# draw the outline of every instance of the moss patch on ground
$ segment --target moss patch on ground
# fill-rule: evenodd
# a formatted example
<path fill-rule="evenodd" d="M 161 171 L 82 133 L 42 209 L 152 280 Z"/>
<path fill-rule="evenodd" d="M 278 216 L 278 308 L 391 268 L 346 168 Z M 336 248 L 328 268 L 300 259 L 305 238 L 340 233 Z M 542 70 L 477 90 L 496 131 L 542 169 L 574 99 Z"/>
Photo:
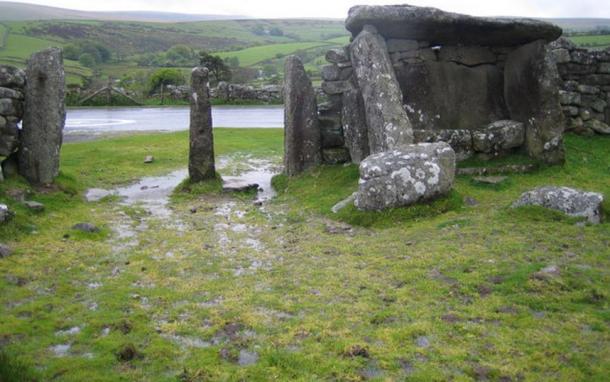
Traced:
<path fill-rule="evenodd" d="M 458 177 L 454 194 L 429 206 L 371 215 L 349 209 L 335 216 L 329 209 L 356 189 L 357 168 L 340 166 L 324 167 L 294 179 L 276 178 L 275 183 L 282 191 L 274 201 L 259 208 L 247 198 L 211 193 L 188 192 L 172 199 L 170 218 L 152 216 L 137 206 L 122 206 L 115 197 L 87 204 L 82 197 L 85 187 L 109 187 L 147 175 L 157 175 L 186 165 L 186 133 L 129 137 L 66 145 L 62 153 L 62 176 L 58 190 L 35 190 L 27 197 L 46 203 L 46 211 L 35 214 L 25 210 L 7 194 L 25 185 L 17 179 L 0 184 L 0 199 L 18 210 L 14 221 L 0 230 L 0 240 L 12 246 L 14 253 L 0 262 L 0 343 L 2 347 L 0 374 L 11 367 L 21 374 L 26 364 L 40 380 L 91 381 L 319 380 L 510 381 L 528 380 L 603 381 L 610 371 L 610 224 L 589 226 L 544 209 L 529 208 L 513 210 L 508 207 L 523 191 L 544 184 L 571 186 L 610 194 L 610 138 L 566 137 L 568 160 L 564 167 L 550 167 L 531 174 L 511 175 L 506 187 L 498 189 L 474 185 L 470 177 Z M 281 154 L 282 130 L 217 130 L 217 155 L 249 152 L 262 158 Z M 101 234 L 76 235 L 69 227 L 85 219 L 103 228 Z M 141 163 L 148 153 L 158 158 L 152 166 Z M 463 202 L 465 197 L 477 201 L 475 206 Z"/>

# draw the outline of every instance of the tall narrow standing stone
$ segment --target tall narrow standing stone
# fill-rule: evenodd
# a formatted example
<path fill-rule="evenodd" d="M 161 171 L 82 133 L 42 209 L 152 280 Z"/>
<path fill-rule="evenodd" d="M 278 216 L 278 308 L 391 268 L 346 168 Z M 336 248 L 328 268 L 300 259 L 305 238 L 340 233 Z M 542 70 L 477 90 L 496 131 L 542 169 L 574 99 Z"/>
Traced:
<path fill-rule="evenodd" d="M 529 155 L 548 164 L 562 164 L 565 159 L 565 152 L 563 144 L 563 134 L 565 122 L 559 99 L 559 91 L 560 79 L 557 67 L 548 50 L 546 42 L 539 40 L 520 47 L 509 54 L 505 66 L 505 97 L 511 119 L 524 123 L 526 128 L 526 147 Z"/>
<path fill-rule="evenodd" d="M 367 157 L 369 156 L 369 148 L 367 126 L 362 96 L 356 87 L 353 87 L 342 94 L 342 117 L 343 129 L 345 140 L 345 146 L 348 148 L 352 162 L 358 164 Z"/>
<path fill-rule="evenodd" d="M 19 172 L 30 182 L 38 185 L 52 183 L 54 179 L 59 173 L 60 150 L 62 143 L 62 137 L 65 120 L 64 92 L 65 80 L 62 51 L 58 48 L 50 48 L 33 54 L 28 61 L 26 72 L 27 82 L 25 92 L 25 107 L 19 154 Z"/>
<path fill-rule="evenodd" d="M 374 27 L 367 25 L 354 40 L 350 47 L 352 64 L 357 81 L 363 97 L 368 128 L 368 138 L 370 150 L 372 154 L 392 149 L 399 146 L 413 143 L 413 135 L 412 126 L 404 109 L 402 94 L 387 49 L 385 41 L 376 31 Z"/>
<path fill-rule="evenodd" d="M 200 182 L 206 180 L 215 178 L 216 174 L 215 172 L 214 149 L 212 118 L 210 102 L 208 79 L 208 69 L 203 67 L 197 67 L 192 70 L 191 79 L 192 94 L 190 100 L 191 107 L 190 114 L 190 136 L 189 159 L 189 174 L 191 182 Z"/>
<path fill-rule="evenodd" d="M 321 135 L 318 120 L 316 99 L 313 87 L 299 58 L 295 56 L 289 56 L 285 62 L 285 99 L 284 104 L 285 112 L 284 149 L 285 147 L 284 158 L 285 173 L 289 176 L 293 176 L 320 164 L 322 160 L 321 151 Z"/>

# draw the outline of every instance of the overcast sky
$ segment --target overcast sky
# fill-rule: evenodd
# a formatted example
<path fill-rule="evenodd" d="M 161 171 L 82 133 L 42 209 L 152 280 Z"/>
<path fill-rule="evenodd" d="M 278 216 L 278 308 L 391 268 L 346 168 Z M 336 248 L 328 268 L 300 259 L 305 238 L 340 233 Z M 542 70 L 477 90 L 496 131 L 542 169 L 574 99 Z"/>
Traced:
<path fill-rule="evenodd" d="M 140 10 L 206 14 L 225 14 L 249 16 L 259 18 L 294 17 L 321 17 L 344 18 L 351 6 L 361 4 L 399 4 L 400 0 L 389 1 L 371 0 L 356 1 L 352 0 L 199 0 L 105 0 L 101 1 L 73 0 L 27 0 L 26 2 L 73 9 L 106 11 L 117 10 Z M 500 1 L 490 0 L 409 0 L 408 4 L 424 6 L 433 6 L 444 10 L 482 16 L 492 16 L 496 15 L 542 17 L 585 17 L 610 18 L 610 0 L 504 0 Z"/>

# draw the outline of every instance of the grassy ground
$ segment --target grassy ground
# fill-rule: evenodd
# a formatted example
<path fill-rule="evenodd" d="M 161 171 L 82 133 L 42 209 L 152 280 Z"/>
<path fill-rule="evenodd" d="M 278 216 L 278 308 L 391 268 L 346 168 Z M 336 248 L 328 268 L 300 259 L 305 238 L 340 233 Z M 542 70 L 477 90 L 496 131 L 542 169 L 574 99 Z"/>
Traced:
<path fill-rule="evenodd" d="M 305 50 L 317 47 L 329 45 L 323 42 L 303 42 L 299 43 L 277 44 L 248 48 L 240 51 L 224 52 L 217 53 L 223 58 L 230 57 L 238 57 L 241 66 L 251 66 L 267 60 L 273 59 L 277 56 L 285 56 L 299 50 Z"/>
<path fill-rule="evenodd" d="M 404 209 L 382 214 L 365 214 L 349 209 L 335 216 L 329 212 L 331 206 L 351 193 L 358 184 L 355 167 L 327 166 L 295 179 L 276 178 L 281 194 L 262 209 L 245 199 L 216 194 L 182 193 L 173 198 L 171 219 L 149 216 L 143 206 L 123 206 L 114 198 L 85 204 L 81 192 L 90 186 L 108 187 L 147 175 L 156 175 L 185 166 L 187 151 L 186 133 L 137 136 L 63 146 L 60 192 L 35 192 L 30 198 L 46 203 L 45 213 L 28 213 L 6 194 L 24 185 L 16 179 L 0 184 L 0 198 L 18 211 L 14 222 L 0 229 L 0 239 L 15 248 L 13 256 L 0 260 L 0 341 L 5 347 L 0 362 L 0 379 L 19 374 L 14 380 L 27 380 L 29 371 L 43 380 L 80 381 L 330 380 L 499 381 L 604 381 L 610 371 L 610 307 L 610 225 L 582 226 L 558 214 L 539 209 L 508 209 L 521 192 L 543 183 L 574 186 L 610 194 L 610 139 L 567 137 L 568 162 L 564 168 L 551 167 L 532 174 L 511 176 L 505 187 L 493 188 L 474 185 L 469 177 L 459 177 L 454 194 L 429 206 Z M 238 167 L 248 158 L 279 157 L 282 145 L 282 130 L 216 129 L 216 154 L 233 156 Z M 99 234 L 81 234 L 70 230 L 72 224 L 87 220 L 103 228 Z M 141 164 L 147 153 L 156 156 L 154 165 Z M 471 207 L 461 202 L 466 196 L 479 203 Z M 540 272 L 552 264 L 557 272 Z"/>

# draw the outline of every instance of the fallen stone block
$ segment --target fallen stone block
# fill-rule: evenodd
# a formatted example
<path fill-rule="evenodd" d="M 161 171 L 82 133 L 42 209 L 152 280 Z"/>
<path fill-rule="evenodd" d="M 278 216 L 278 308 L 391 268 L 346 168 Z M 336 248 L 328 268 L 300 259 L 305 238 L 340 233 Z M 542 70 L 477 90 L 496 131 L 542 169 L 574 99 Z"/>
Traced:
<path fill-rule="evenodd" d="M 497 155 L 518 147 L 522 146 L 525 140 L 525 128 L 523 123 L 507 120 L 492 122 L 484 130 L 473 131 L 472 135 L 473 139 L 473 146 L 474 150 L 481 153 Z"/>
<path fill-rule="evenodd" d="M 369 156 L 360 164 L 360 181 L 355 203 L 356 207 L 362 210 L 380 210 L 410 205 L 419 202 L 433 199 L 446 194 L 452 189 L 455 176 L 455 153 L 448 143 L 441 142 L 437 143 L 423 143 L 415 145 L 407 145 L 388 151 Z"/>
<path fill-rule="evenodd" d="M 532 205 L 544 207 L 562 212 L 570 216 L 579 217 L 585 217 L 591 224 L 600 224 L 602 217 L 602 204 L 604 199 L 602 194 L 593 192 L 589 192 L 566 187 L 545 186 L 523 193 L 517 201 L 512 204 L 513 208 Z"/>

